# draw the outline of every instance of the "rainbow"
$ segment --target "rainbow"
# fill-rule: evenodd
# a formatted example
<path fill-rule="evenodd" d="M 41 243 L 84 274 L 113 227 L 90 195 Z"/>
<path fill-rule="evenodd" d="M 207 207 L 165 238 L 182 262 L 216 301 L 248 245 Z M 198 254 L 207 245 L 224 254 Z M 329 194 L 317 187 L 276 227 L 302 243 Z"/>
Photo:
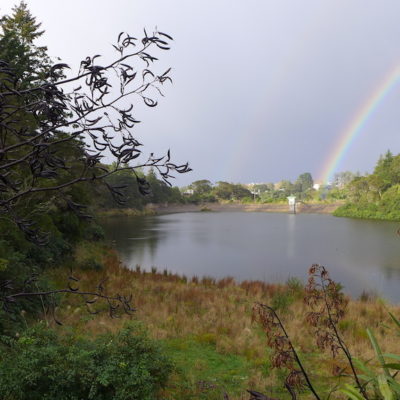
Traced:
<path fill-rule="evenodd" d="M 379 106 L 388 94 L 399 81 L 400 75 L 400 67 L 397 63 L 396 68 L 392 68 L 382 81 L 376 87 L 371 93 L 371 94 L 358 110 L 354 116 L 340 135 L 338 140 L 333 150 L 331 151 L 329 156 L 322 171 L 320 182 L 326 184 L 331 180 L 339 165 L 348 151 L 355 139 L 362 130 L 374 112 Z"/>

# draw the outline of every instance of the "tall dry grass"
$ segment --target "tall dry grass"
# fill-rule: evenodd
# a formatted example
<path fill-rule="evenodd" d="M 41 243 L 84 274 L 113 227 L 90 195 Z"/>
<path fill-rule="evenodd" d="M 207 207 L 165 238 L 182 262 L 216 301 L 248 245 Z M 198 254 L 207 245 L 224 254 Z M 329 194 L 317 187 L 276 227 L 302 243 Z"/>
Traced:
<path fill-rule="evenodd" d="M 156 339 L 183 338 L 191 337 L 198 342 L 212 344 L 219 353 L 241 355 L 252 361 L 253 365 L 259 365 L 261 370 L 268 361 L 268 353 L 265 334 L 259 326 L 252 321 L 252 308 L 255 302 L 273 305 L 277 310 L 296 348 L 303 357 L 312 374 L 327 380 L 331 379 L 333 365 L 329 352 L 322 354 L 316 350 L 313 330 L 305 323 L 305 315 L 308 310 L 303 300 L 305 292 L 300 284 L 279 285 L 256 281 L 245 281 L 239 284 L 232 278 L 216 279 L 195 277 L 191 279 L 164 271 L 145 272 L 138 267 L 134 270 L 129 270 L 122 265 L 113 251 L 107 251 L 104 256 L 103 262 L 106 267 L 101 271 L 80 271 L 76 273 L 81 279 L 81 288 L 91 288 L 104 278 L 108 293 L 133 294 L 132 304 L 138 309 L 133 316 L 122 315 L 121 318 L 111 320 L 106 313 L 99 314 L 93 317 L 88 314 L 79 299 L 69 298 L 58 312 L 59 317 L 64 323 L 91 334 L 118 330 L 127 319 L 134 318 L 141 320 L 147 327 L 151 335 Z M 399 353 L 399 341 L 387 311 L 400 317 L 400 307 L 388 304 L 380 300 L 364 296 L 363 300 L 350 300 L 344 317 L 339 324 L 340 331 L 353 356 L 366 360 L 374 358 L 374 353 L 365 331 L 367 327 L 373 330 L 381 346 L 384 353 Z M 261 372 L 252 374 L 247 383 L 249 388 L 264 386 L 277 387 L 276 374 L 265 376 Z M 335 365 L 341 362 L 340 358 L 335 361 Z"/>

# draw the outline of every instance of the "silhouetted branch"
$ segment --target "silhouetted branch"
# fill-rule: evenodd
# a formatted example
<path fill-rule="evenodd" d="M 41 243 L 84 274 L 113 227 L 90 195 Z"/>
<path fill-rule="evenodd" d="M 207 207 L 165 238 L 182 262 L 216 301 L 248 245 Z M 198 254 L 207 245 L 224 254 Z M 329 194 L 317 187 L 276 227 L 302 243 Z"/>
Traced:
<path fill-rule="evenodd" d="M 251 390 L 247 390 L 247 391 L 250 395 L 250 396 L 249 400 L 277 400 L 279 399 L 269 397 L 259 392 Z"/>
<path fill-rule="evenodd" d="M 268 343 L 275 351 L 272 362 L 273 367 L 284 367 L 288 368 L 290 372 L 285 381 L 285 387 L 289 392 L 294 400 L 297 398 L 294 388 L 301 388 L 305 384 L 309 389 L 317 400 L 321 400 L 313 386 L 309 377 L 297 353 L 283 324 L 275 310 L 271 307 L 267 305 L 259 303 L 255 303 L 253 310 L 253 314 L 257 320 L 261 323 L 267 336 Z M 296 369 L 295 364 L 301 369 Z"/>
<path fill-rule="evenodd" d="M 32 274 L 23 284 L 21 288 L 16 288 L 11 280 L 4 281 L 0 281 L 0 300 L 1 308 L 7 313 L 12 315 L 17 311 L 18 302 L 23 299 L 33 300 L 35 298 L 40 297 L 41 300 L 46 299 L 45 303 L 51 313 L 54 320 L 58 325 L 62 323 L 56 318 L 55 311 L 57 303 L 55 296 L 61 294 L 80 296 L 91 314 L 95 314 L 99 313 L 91 308 L 101 299 L 106 302 L 108 311 L 111 318 L 117 318 L 120 312 L 131 314 L 136 310 L 131 306 L 132 296 L 127 297 L 119 294 L 111 295 L 107 295 L 103 286 L 104 281 L 100 282 L 94 291 L 87 290 L 81 291 L 76 285 L 80 280 L 72 275 L 68 278 L 69 282 L 67 288 L 47 290 L 40 290 L 32 284 L 37 283 L 37 274 Z"/>
<path fill-rule="evenodd" d="M 307 320 L 310 325 L 318 329 L 315 331 L 318 347 L 323 348 L 329 347 L 334 358 L 339 350 L 342 350 L 347 360 L 350 367 L 356 384 L 363 397 L 368 400 L 368 396 L 364 387 L 360 381 L 353 362 L 352 356 L 346 344 L 342 338 L 338 330 L 337 325 L 339 321 L 344 315 L 347 304 L 347 300 L 342 293 L 338 284 L 331 279 L 329 273 L 325 267 L 319 264 L 315 264 L 310 267 L 308 283 L 306 287 L 306 291 L 305 302 L 311 307 L 312 311 L 307 314 Z"/>
<path fill-rule="evenodd" d="M 183 173 L 190 171 L 188 164 L 176 164 L 170 161 L 170 150 L 163 156 L 150 155 L 144 162 L 137 162 L 142 153 L 141 144 L 132 134 L 132 129 L 140 122 L 134 115 L 134 99 L 142 101 L 147 107 L 154 107 L 158 104 L 152 93 L 163 95 L 161 88 L 167 81 L 172 82 L 169 69 L 158 75 L 151 67 L 158 59 L 149 53 L 150 47 L 168 51 L 171 37 L 163 32 L 154 32 L 150 35 L 145 31 L 141 40 L 124 33 L 120 34 L 114 47 L 118 57 L 104 66 L 99 63 L 100 56 L 87 57 L 81 61 L 78 73 L 62 79 L 69 66 L 63 63 L 56 64 L 51 67 L 45 80 L 33 87 L 28 88 L 17 78 L 8 64 L 0 60 L 0 211 L 14 221 L 30 241 L 42 244 L 46 239 L 28 219 L 19 216 L 21 199 L 34 198 L 43 192 L 53 192 L 61 198 L 65 198 L 65 189 L 82 182 L 104 181 L 108 176 L 125 169 L 134 170 L 145 167 L 155 168 L 167 185 L 174 172 Z M 68 143 L 79 150 L 79 157 L 73 158 L 65 154 L 63 146 Z M 149 184 L 142 178 L 137 177 L 140 193 L 149 194 Z M 114 198 L 122 202 L 123 192 L 106 184 Z M 115 159 L 111 169 L 100 162 L 106 154 Z M 81 206 L 77 204 L 71 209 L 79 210 Z"/>

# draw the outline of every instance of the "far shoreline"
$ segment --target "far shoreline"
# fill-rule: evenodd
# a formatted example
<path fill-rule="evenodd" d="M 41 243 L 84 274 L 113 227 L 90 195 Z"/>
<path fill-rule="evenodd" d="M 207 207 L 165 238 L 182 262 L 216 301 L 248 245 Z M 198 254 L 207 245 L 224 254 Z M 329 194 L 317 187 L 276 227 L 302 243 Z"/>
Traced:
<path fill-rule="evenodd" d="M 263 204 L 251 203 L 247 204 L 233 203 L 227 203 L 223 204 L 219 203 L 203 203 L 199 204 L 156 204 L 150 205 L 147 207 L 157 214 L 181 213 L 188 212 L 205 212 L 209 211 L 222 212 L 257 212 L 280 213 L 289 213 L 289 206 L 285 203 L 276 204 L 276 203 Z M 302 213 L 331 214 L 339 207 L 344 204 L 339 202 L 323 204 L 319 203 L 298 203 L 296 206 L 296 212 L 300 214 Z"/>
<path fill-rule="evenodd" d="M 112 217 L 125 216 L 129 217 L 150 216 L 166 214 L 197 212 L 254 212 L 277 213 L 289 213 L 289 206 L 285 203 L 270 203 L 266 204 L 252 203 L 243 204 L 241 203 L 210 203 L 188 204 L 149 204 L 142 210 L 127 208 L 117 208 L 105 210 L 98 210 L 99 217 Z M 296 213 L 301 214 L 333 214 L 335 210 L 344 203 L 337 202 L 335 203 L 298 203 L 296 206 Z"/>

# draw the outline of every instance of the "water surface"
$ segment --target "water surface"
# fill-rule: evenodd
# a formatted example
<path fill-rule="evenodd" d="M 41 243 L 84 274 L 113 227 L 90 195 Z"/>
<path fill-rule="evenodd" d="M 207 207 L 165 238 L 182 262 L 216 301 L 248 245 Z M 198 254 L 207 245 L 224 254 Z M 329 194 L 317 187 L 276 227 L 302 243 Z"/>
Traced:
<path fill-rule="evenodd" d="M 298 277 L 304 280 L 309 266 L 315 262 L 326 266 L 335 280 L 343 284 L 346 292 L 356 297 L 364 290 L 373 291 L 392 301 L 400 302 L 400 237 L 397 233 L 400 224 L 391 222 L 336 218 L 330 215 L 226 212 L 201 213 L 197 212 L 145 217 L 112 217 L 103 221 L 107 237 L 112 240 L 124 263 L 133 269 L 137 264 L 148 270 L 153 266 L 189 276 L 212 276 L 218 278 L 232 276 L 238 280 L 261 280 L 271 282 L 284 282 L 290 277 Z"/>

